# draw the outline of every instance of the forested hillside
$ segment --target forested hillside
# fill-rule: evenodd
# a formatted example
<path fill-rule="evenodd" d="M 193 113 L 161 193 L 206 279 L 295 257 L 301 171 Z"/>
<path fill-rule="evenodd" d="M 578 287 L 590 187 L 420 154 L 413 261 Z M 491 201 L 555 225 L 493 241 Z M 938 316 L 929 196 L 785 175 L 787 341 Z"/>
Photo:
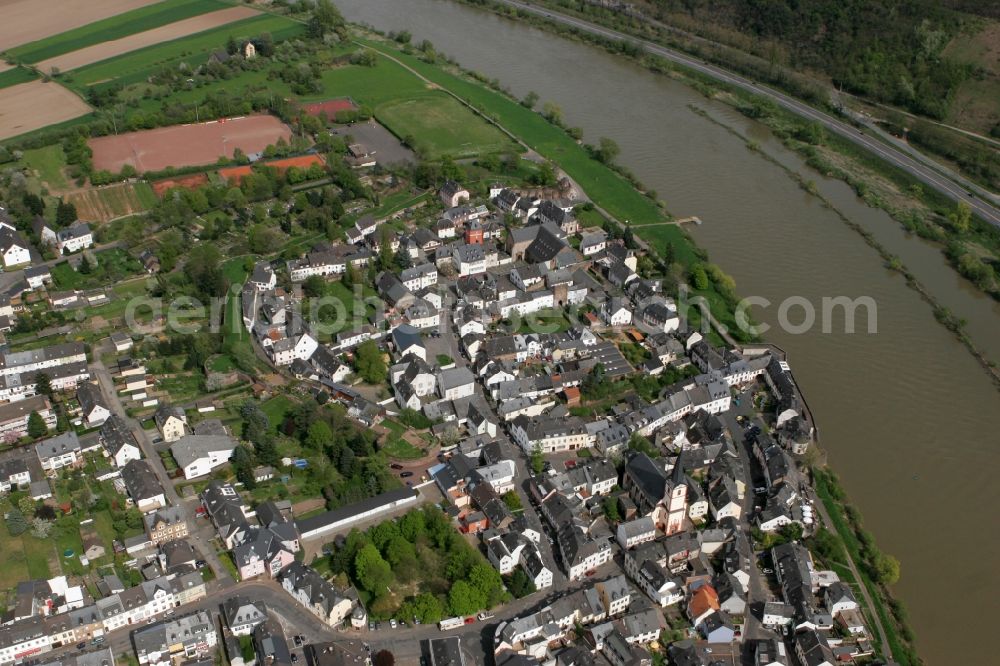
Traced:
<path fill-rule="evenodd" d="M 958 86 L 971 74 L 971 67 L 944 58 L 941 52 L 962 26 L 962 17 L 936 0 L 645 0 L 636 4 L 667 22 L 758 55 L 775 64 L 822 73 L 846 91 L 939 119 L 946 118 L 949 104 Z M 963 0 L 952 0 L 952 4 L 963 6 Z M 992 3 L 982 3 L 987 12 Z"/>

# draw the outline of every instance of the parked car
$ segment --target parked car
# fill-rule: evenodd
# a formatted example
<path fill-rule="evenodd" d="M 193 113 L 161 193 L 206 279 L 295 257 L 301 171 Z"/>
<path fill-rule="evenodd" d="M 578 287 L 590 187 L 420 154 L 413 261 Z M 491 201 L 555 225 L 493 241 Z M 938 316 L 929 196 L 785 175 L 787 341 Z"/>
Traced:
<path fill-rule="evenodd" d="M 398 625 L 397 621 L 393 618 L 394 619 L 390 619 L 390 628 L 395 629 L 396 629 Z"/>
<path fill-rule="evenodd" d="M 295 663 L 298 661 L 298 657 L 297 654 L 293 653 L 291 655 L 291 660 L 294 664 Z"/>
<path fill-rule="evenodd" d="M 164 612 L 164 616 L 171 616 L 175 614 L 175 610 L 173 609 L 168 609 L 168 610 Z"/>
<path fill-rule="evenodd" d="M 82 650 L 86 648 L 87 644 L 86 641 L 84 641 L 77 644 L 76 647 L 78 650 Z"/>
<path fill-rule="evenodd" d="M 487 611 L 483 611 L 477 616 L 480 621 L 488 620 L 494 617 L 494 613 Z"/>
<path fill-rule="evenodd" d="M 370 631 L 374 631 L 376 628 L 376 623 L 373 621 L 369 621 L 369 625 L 368 627 Z"/>
<path fill-rule="evenodd" d="M 405 471 L 400 473 L 400 478 L 407 478 L 412 477 L 414 473 L 411 471 Z"/>
<path fill-rule="evenodd" d="M 400 470 L 404 469 L 403 465 L 402 465 L 398 463 L 391 463 L 390 466 L 391 468 L 396 470 Z"/>

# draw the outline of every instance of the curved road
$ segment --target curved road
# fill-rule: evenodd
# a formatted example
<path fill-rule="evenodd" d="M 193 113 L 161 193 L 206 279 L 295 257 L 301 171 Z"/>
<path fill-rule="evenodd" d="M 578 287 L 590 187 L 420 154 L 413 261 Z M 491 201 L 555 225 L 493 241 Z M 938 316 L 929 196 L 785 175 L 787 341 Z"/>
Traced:
<path fill-rule="evenodd" d="M 791 97 L 770 88 L 758 85 L 747 79 L 674 50 L 580 19 L 544 8 L 539 8 L 519 0 L 497 0 L 503 4 L 594 34 L 639 45 L 648 52 L 747 91 L 770 98 L 784 108 L 798 115 L 819 123 L 825 128 L 868 150 L 956 202 L 961 201 L 969 205 L 973 212 L 988 223 L 1000 228 L 1000 211 L 997 207 L 970 194 L 968 190 L 978 188 L 964 179 L 960 179 L 960 184 L 944 176 L 902 150 L 886 144 L 865 134 L 852 126 Z"/>

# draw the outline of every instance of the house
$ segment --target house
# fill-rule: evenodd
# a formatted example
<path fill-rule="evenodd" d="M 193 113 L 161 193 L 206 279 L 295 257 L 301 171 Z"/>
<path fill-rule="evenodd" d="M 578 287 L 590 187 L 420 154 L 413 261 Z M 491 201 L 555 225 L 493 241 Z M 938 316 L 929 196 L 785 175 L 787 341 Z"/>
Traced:
<path fill-rule="evenodd" d="M 110 335 L 110 340 L 114 346 L 116 352 L 121 353 L 128 351 L 133 347 L 133 340 L 129 334 L 122 332 L 115 332 Z"/>
<path fill-rule="evenodd" d="M 446 400 L 454 400 L 475 395 L 475 378 L 472 372 L 464 365 L 444 370 L 439 370 L 437 374 L 437 385 L 439 395 Z"/>
<path fill-rule="evenodd" d="M 439 192 L 439 196 L 446 209 L 457 207 L 463 202 L 470 200 L 470 193 L 458 183 L 452 180 L 448 180 L 442 186 Z"/>
<path fill-rule="evenodd" d="M 617 327 L 630 325 L 632 322 L 632 312 L 628 306 L 626 299 L 618 296 L 614 296 L 603 303 L 601 310 L 601 316 L 608 325 Z"/>
<path fill-rule="evenodd" d="M 803 666 L 834 666 L 836 662 L 834 655 L 826 639 L 819 633 L 811 628 L 796 634 L 794 640 L 794 649 L 799 663 Z"/>
<path fill-rule="evenodd" d="M 606 612 L 607 616 L 614 616 L 625 612 L 628 608 L 632 598 L 631 589 L 624 575 L 618 575 L 604 581 L 596 583 L 594 587 L 598 594 Z"/>
<path fill-rule="evenodd" d="M 256 263 L 248 281 L 251 286 L 258 292 L 266 292 L 274 289 L 277 283 L 277 279 L 273 269 L 268 262 L 261 262 Z"/>
<path fill-rule="evenodd" d="M 92 561 L 103 557 L 106 553 L 106 549 L 104 544 L 97 532 L 92 530 L 85 530 L 81 529 L 81 541 L 83 548 L 83 554 L 87 559 Z"/>
<path fill-rule="evenodd" d="M 184 511 L 181 507 L 164 507 L 144 516 L 144 523 L 147 535 L 152 543 L 159 545 L 169 541 L 186 538 L 189 530 Z"/>
<path fill-rule="evenodd" d="M 42 216 L 37 216 L 32 223 L 32 230 L 40 246 L 55 246 L 57 242 L 57 233 Z"/>
<path fill-rule="evenodd" d="M 211 519 L 222 541 L 227 549 L 231 549 L 244 538 L 250 528 L 247 515 L 249 510 L 236 490 L 231 484 L 213 480 L 202 493 L 202 506 Z"/>
<path fill-rule="evenodd" d="M 257 665 L 262 666 L 293 666 L 293 659 L 281 625 L 272 615 L 253 629 L 253 642 Z"/>
<path fill-rule="evenodd" d="M 50 284 L 52 280 L 50 269 L 45 265 L 27 267 L 24 270 L 24 276 L 30 290 L 31 289 L 40 289 L 46 284 Z"/>
<path fill-rule="evenodd" d="M 65 467 L 74 467 L 80 465 L 83 461 L 80 442 L 75 431 L 71 430 L 40 442 L 35 447 L 36 454 L 43 471 L 50 475 L 54 474 L 58 470 Z"/>
<path fill-rule="evenodd" d="M 93 246 L 94 242 L 92 233 L 88 223 L 77 221 L 68 228 L 60 230 L 57 234 L 57 248 L 61 254 L 70 254 Z"/>
<path fill-rule="evenodd" d="M 643 543 L 654 540 L 656 536 L 655 524 L 651 516 L 645 516 L 628 522 L 620 523 L 617 528 L 616 539 L 623 549 L 627 550 Z"/>
<path fill-rule="evenodd" d="M 42 395 L 37 395 L 22 400 L 0 405 L 0 439 L 7 440 L 19 438 L 27 434 L 29 416 L 33 412 L 38 413 L 42 418 L 47 428 L 52 429 L 56 424 L 56 416 L 47 398 Z"/>
<path fill-rule="evenodd" d="M 101 427 L 99 438 L 106 455 L 112 459 L 117 468 L 122 468 L 133 460 L 139 460 L 142 456 L 138 443 L 134 435 L 122 418 L 113 414 Z"/>
<path fill-rule="evenodd" d="M 229 461 L 233 454 L 237 442 L 227 435 L 185 435 L 170 445 L 170 451 L 178 465 L 182 469 L 186 479 L 191 479 L 206 475 Z"/>
<path fill-rule="evenodd" d="M 159 509 L 166 506 L 165 492 L 149 464 L 144 460 L 131 460 L 121 470 L 121 479 L 133 502 L 140 512 L 145 513 Z"/>
<path fill-rule="evenodd" d="M 105 404 L 98 385 L 88 382 L 82 382 L 77 387 L 76 397 L 81 406 L 82 416 L 84 421 L 88 427 L 94 427 L 102 425 L 112 414 Z"/>
<path fill-rule="evenodd" d="M 232 549 L 232 556 L 242 581 L 266 574 L 273 578 L 294 561 L 294 551 L 286 544 L 284 539 L 267 527 L 251 529 L 241 543 Z"/>
<path fill-rule="evenodd" d="M 8 492 L 14 489 L 20 489 L 28 486 L 31 482 L 31 474 L 26 451 L 15 449 L 0 456 L 0 492 Z"/>
<path fill-rule="evenodd" d="M 18 231 L 13 230 L 6 226 L 0 227 L 0 260 L 2 260 L 4 267 L 8 268 L 19 265 L 25 264 L 31 261 L 30 247 Z"/>
<path fill-rule="evenodd" d="M 264 622 L 268 618 L 266 608 L 262 602 L 252 600 L 242 595 L 228 596 L 222 605 L 222 613 L 227 625 L 234 636 L 247 636 L 251 634 L 256 626 Z"/>
<path fill-rule="evenodd" d="M 205 609 L 193 613 L 141 627 L 132 631 L 131 636 L 133 646 L 140 666 L 168 666 L 185 661 L 194 661 L 210 657 L 214 652 L 218 639 L 212 615 Z"/>
<path fill-rule="evenodd" d="M 421 338 L 420 331 L 416 328 L 408 324 L 403 324 L 393 329 L 390 336 L 398 358 L 403 358 L 409 354 L 411 354 L 418 357 L 426 362 L 426 349 Z"/>
<path fill-rule="evenodd" d="M 173 406 L 163 403 L 157 409 L 154 415 L 154 420 L 164 442 L 169 443 L 175 442 L 185 435 L 187 424 L 187 416 L 182 408 Z"/>
<path fill-rule="evenodd" d="M 325 579 L 314 570 L 300 562 L 295 561 L 285 568 L 279 576 L 279 582 L 284 590 L 324 623 L 331 627 L 337 627 L 350 616 L 356 602 L 351 598 L 335 588 L 333 584 Z"/>

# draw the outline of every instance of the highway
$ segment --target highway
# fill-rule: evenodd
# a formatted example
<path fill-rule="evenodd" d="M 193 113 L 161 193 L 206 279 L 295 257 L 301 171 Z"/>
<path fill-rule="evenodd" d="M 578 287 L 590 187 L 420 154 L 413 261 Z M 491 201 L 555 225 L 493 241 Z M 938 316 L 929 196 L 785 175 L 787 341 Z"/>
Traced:
<path fill-rule="evenodd" d="M 504 4 L 589 33 L 638 45 L 648 52 L 728 84 L 770 99 L 789 111 L 820 124 L 826 129 L 860 146 L 913 176 L 925 185 L 936 190 L 955 202 L 964 201 L 977 216 L 1000 229 L 1000 209 L 970 192 L 981 190 L 976 185 L 956 174 L 951 174 L 955 180 L 942 174 L 905 150 L 884 143 L 880 140 L 869 136 L 857 128 L 774 89 L 764 86 L 688 55 L 578 18 L 516 0 L 497 0 Z"/>

